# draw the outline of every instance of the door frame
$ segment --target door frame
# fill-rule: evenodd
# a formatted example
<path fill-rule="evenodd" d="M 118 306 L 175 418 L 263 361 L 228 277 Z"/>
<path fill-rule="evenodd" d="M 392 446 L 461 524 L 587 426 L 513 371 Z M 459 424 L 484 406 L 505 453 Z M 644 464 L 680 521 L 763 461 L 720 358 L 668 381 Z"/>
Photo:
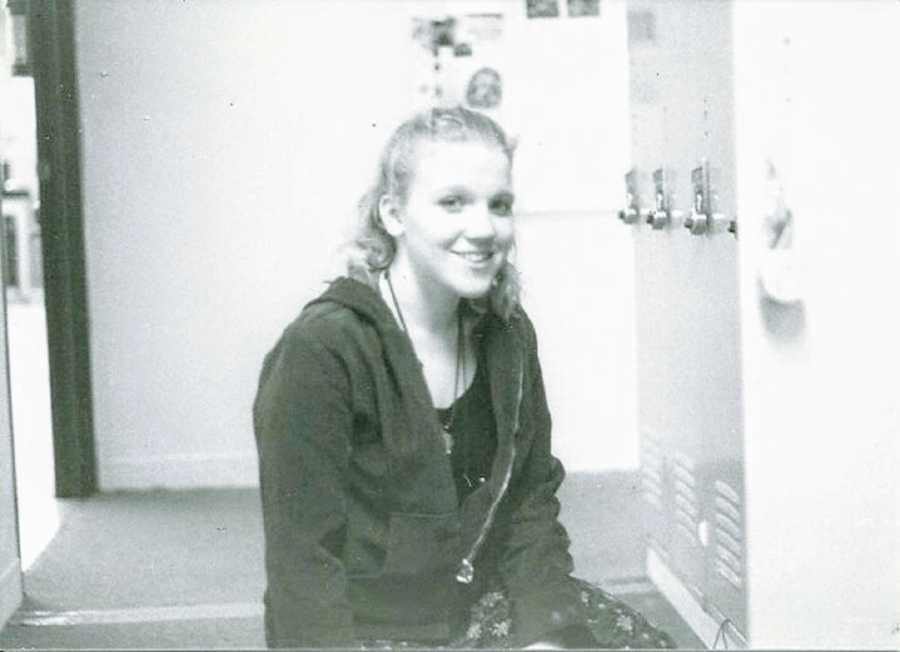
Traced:
<path fill-rule="evenodd" d="M 0 558 L 0 630 L 4 627 L 9 618 L 22 603 L 23 595 L 23 583 L 21 541 L 21 534 L 19 526 L 19 500 L 17 488 L 17 470 L 15 462 L 15 432 L 12 414 L 12 395 L 10 378 L 8 320 L 6 262 L 8 254 L 5 224 L 0 229 L 0 291 L 0 344 L 2 372 L 0 376 L 0 391 L 4 394 L 0 403 L 1 407 L 5 401 L 6 409 L 4 414 L 0 412 L 0 430 L 5 420 L 9 430 L 8 445 L 0 443 L 0 459 L 8 455 L 10 474 L 7 478 L 0 477 L 0 484 L 4 490 L 9 487 L 12 499 L 11 528 L 15 535 L 15 556 L 12 565 L 7 565 L 7 560 Z M 0 192 L 0 216 L 4 215 L 2 209 L 3 199 Z M 6 524 L 0 524 L 0 529 L 5 529 Z M 4 439 L 0 433 L 0 442 Z"/>
<path fill-rule="evenodd" d="M 49 361 L 56 490 L 57 497 L 85 497 L 97 491 L 97 469 L 94 438 L 82 190 L 81 183 L 81 149 L 76 56 L 74 4 L 71 0 L 48 2 L 30 0 L 28 4 L 29 54 L 32 64 L 35 97 L 38 167 L 41 207 L 41 234 Z"/>

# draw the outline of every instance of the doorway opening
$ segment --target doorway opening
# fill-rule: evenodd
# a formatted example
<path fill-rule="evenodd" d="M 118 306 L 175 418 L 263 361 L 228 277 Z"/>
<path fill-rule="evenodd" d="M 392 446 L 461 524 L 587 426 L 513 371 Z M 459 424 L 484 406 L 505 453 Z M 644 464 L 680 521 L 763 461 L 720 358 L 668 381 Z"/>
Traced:
<path fill-rule="evenodd" d="M 0 150 L 2 154 L 2 215 L 4 234 L 3 281 L 6 303 L 9 375 L 12 418 L 15 435 L 14 452 L 20 556 L 23 571 L 28 569 L 56 532 L 60 521 L 55 492 L 45 306 L 41 254 L 40 210 L 34 92 L 34 81 L 27 57 L 27 17 L 21 4 L 7 3 L 0 14 L 4 42 L 0 52 L 0 84 L 4 101 L 0 110 Z"/>
<path fill-rule="evenodd" d="M 60 521 L 58 498 L 90 495 L 96 488 L 93 453 L 81 211 L 77 100 L 75 90 L 74 34 L 71 3 L 37 3 L 24 0 L 7 0 L 0 10 L 0 85 L 4 101 L 0 110 L 0 152 L 2 156 L 2 221 L 4 248 L 3 288 L 7 305 L 10 391 L 14 438 L 18 525 L 22 568 L 28 570 L 55 534 Z"/>

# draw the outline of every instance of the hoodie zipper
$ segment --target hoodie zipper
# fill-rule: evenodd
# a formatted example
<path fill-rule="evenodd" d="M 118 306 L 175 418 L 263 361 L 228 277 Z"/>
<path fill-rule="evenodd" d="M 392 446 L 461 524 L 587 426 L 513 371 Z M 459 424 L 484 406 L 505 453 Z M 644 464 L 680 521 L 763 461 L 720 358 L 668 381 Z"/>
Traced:
<path fill-rule="evenodd" d="M 515 443 L 519 428 L 519 419 L 524 386 L 524 361 L 520 366 L 518 388 L 514 421 L 513 423 L 510 460 L 504 475 L 499 491 L 493 500 L 488 510 L 487 515 L 477 537 L 471 546 L 467 555 L 463 557 L 457 570 L 456 577 L 457 582 L 464 584 L 470 584 L 474 578 L 474 560 L 482 546 L 495 517 L 496 511 L 509 486 L 516 455 Z"/>

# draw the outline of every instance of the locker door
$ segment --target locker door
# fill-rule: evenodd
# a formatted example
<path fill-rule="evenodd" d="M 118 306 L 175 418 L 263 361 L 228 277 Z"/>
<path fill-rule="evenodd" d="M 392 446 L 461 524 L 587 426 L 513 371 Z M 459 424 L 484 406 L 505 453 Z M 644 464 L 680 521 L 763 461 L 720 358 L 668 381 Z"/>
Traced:
<path fill-rule="evenodd" d="M 629 4 L 629 48 L 632 156 L 642 217 L 631 227 L 635 239 L 640 423 L 649 572 L 673 602 L 693 602 L 718 624 L 727 618 L 745 632 L 742 442 L 740 342 L 736 237 L 728 230 L 735 212 L 733 88 L 731 57 L 731 4 L 637 0 Z M 717 219 L 703 222 L 700 213 Z"/>
<path fill-rule="evenodd" d="M 742 0 L 733 3 L 737 131 L 736 137 L 742 314 L 744 444 L 749 640 L 755 649 L 900 649 L 900 530 L 898 526 L 898 365 L 900 254 L 896 192 L 900 185 L 898 117 L 900 100 L 893 82 L 900 55 L 900 4 L 894 0 L 862 2 L 755 2 Z M 778 222 L 790 216 L 790 247 L 775 246 Z"/>

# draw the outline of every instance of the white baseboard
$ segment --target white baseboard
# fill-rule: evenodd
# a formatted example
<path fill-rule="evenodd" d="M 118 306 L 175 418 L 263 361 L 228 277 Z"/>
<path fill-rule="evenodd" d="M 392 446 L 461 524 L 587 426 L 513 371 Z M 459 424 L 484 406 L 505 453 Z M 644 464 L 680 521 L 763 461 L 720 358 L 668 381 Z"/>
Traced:
<path fill-rule="evenodd" d="M 104 460 L 102 454 L 98 462 L 99 484 L 101 491 L 123 490 L 175 489 L 245 487 L 258 487 L 258 472 L 256 451 L 249 452 L 156 455 L 120 457 Z"/>
<path fill-rule="evenodd" d="M 16 557 L 13 561 L 0 575 L 0 630 L 4 626 L 21 604 L 23 596 L 23 589 L 21 572 L 19 559 Z"/>
<path fill-rule="evenodd" d="M 261 619 L 264 615 L 264 607 L 262 603 L 227 603 L 186 605 L 151 607 L 129 607 L 118 609 L 90 609 L 63 611 L 20 611 L 9 623 L 19 626 L 65 626 L 88 625 L 109 625 L 226 619 Z"/>
<path fill-rule="evenodd" d="M 707 648 L 713 648 L 718 636 L 719 642 L 717 647 L 731 649 L 746 649 L 748 644 L 741 634 L 732 627 L 725 627 L 720 634 L 721 618 L 717 618 L 707 611 L 702 606 L 654 550 L 648 548 L 647 557 L 648 576 L 654 584 Z M 726 640 L 722 642 L 723 635 Z"/>

